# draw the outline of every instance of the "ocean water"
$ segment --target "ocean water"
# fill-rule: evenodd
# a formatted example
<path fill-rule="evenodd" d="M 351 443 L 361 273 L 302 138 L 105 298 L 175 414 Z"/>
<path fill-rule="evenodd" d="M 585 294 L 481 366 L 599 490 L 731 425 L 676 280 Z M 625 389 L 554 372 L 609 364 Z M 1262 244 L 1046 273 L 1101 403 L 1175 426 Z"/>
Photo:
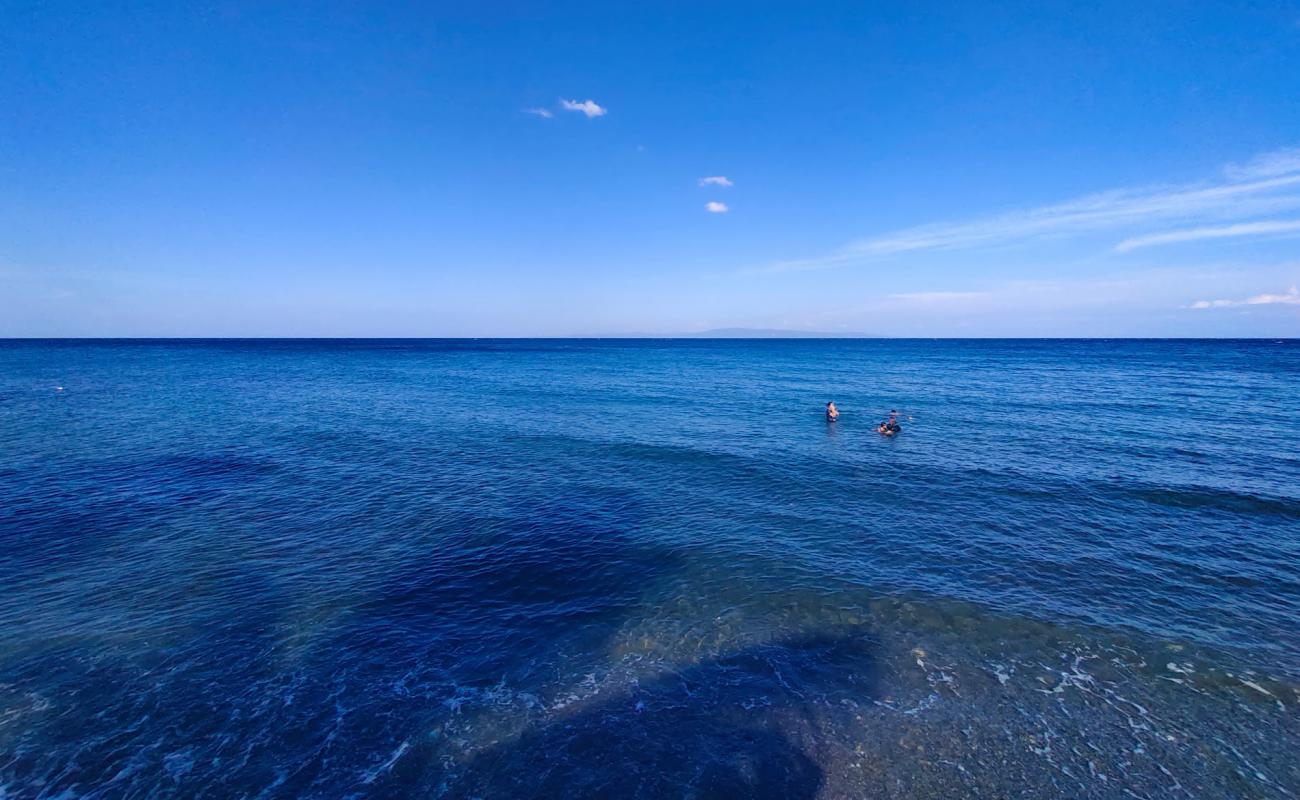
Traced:
<path fill-rule="evenodd" d="M 1291 798 L 1300 790 L 1300 341 L 383 341 L 0 342 L 0 798 L 254 797 Z M 903 410 L 904 433 L 890 440 L 872 431 L 889 408 Z M 843 415 L 830 425 L 822 407 L 833 398 Z"/>

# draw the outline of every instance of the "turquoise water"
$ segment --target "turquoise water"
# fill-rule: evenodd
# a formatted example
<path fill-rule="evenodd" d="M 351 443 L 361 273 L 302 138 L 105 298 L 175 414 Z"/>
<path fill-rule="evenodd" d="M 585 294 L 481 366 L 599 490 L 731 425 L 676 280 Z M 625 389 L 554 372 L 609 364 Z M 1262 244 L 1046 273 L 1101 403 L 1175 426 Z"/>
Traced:
<path fill-rule="evenodd" d="M 1135 797 L 1284 798 L 1300 793 L 1300 341 L 1254 341 L 358 341 L 0 342 L 0 797 Z M 888 440 L 873 429 L 891 407 L 904 411 L 904 433 Z M 833 398 L 843 415 L 830 425 L 822 409 Z"/>

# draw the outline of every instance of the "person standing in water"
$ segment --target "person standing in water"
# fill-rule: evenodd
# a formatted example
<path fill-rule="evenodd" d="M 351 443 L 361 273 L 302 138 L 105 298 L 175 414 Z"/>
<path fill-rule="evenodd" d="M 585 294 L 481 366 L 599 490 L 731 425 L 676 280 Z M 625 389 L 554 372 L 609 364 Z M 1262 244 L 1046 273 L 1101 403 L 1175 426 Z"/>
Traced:
<path fill-rule="evenodd" d="M 891 409 L 888 419 L 881 422 L 878 428 L 878 432 L 882 434 L 891 436 L 896 434 L 901 431 L 901 427 L 898 423 L 897 418 L 898 411 Z"/>
<path fill-rule="evenodd" d="M 834 421 L 839 417 L 839 413 L 833 401 L 829 401 L 826 405 L 826 416 L 829 421 Z"/>

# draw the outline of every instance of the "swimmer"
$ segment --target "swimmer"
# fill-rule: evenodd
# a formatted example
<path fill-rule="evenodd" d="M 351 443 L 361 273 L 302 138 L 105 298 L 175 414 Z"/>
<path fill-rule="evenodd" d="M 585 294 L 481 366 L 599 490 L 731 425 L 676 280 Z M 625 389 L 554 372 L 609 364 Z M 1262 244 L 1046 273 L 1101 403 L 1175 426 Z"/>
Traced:
<path fill-rule="evenodd" d="M 839 414 L 834 402 L 831 401 L 826 404 L 826 416 L 829 421 L 834 421 L 838 418 Z"/>
<path fill-rule="evenodd" d="M 901 427 L 898 423 L 897 418 L 898 411 L 892 409 L 887 420 L 881 422 L 876 430 L 883 435 L 892 436 L 901 431 Z"/>

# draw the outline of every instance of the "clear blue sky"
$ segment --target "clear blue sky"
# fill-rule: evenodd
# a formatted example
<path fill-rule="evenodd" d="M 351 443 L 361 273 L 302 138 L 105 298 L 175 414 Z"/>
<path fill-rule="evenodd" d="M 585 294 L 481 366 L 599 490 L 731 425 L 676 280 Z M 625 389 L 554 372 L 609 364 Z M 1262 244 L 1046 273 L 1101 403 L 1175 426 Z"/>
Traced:
<path fill-rule="evenodd" d="M 486 336 L 675 332 L 737 326 L 924 336 L 1300 336 L 1300 84 L 1300 3 L 660 3 L 629 9 L 618 3 L 0 3 L 0 336 Z"/>

